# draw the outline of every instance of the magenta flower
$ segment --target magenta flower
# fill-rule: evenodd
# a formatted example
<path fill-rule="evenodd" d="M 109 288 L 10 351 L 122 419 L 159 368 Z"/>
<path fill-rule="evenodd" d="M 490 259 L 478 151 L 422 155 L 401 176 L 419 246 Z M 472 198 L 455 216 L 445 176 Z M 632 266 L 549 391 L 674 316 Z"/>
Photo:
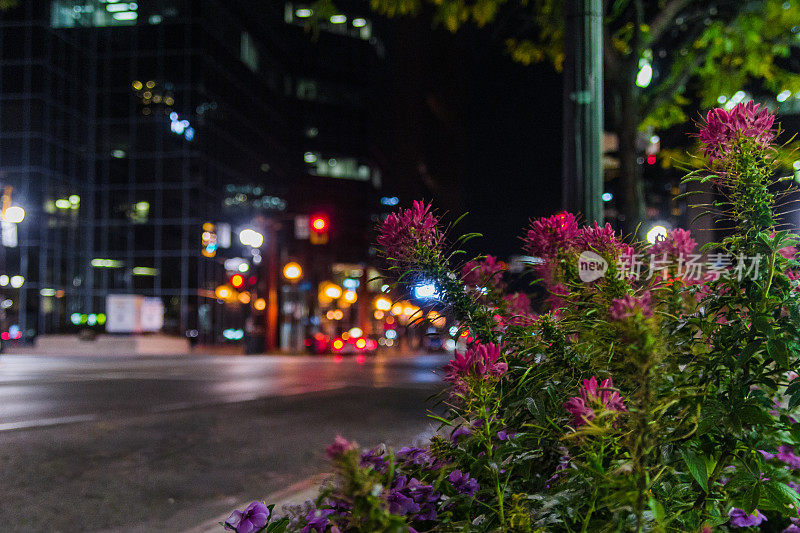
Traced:
<path fill-rule="evenodd" d="M 734 527 L 754 527 L 760 525 L 762 522 L 767 521 L 766 517 L 756 509 L 753 514 L 747 514 L 743 509 L 734 508 L 729 511 L 730 524 Z"/>
<path fill-rule="evenodd" d="M 459 391 L 464 392 L 466 385 L 465 378 L 470 377 L 484 379 L 496 378 L 502 376 L 508 369 L 507 363 L 498 361 L 501 354 L 501 346 L 490 343 L 488 344 L 476 344 L 470 347 L 464 355 L 455 352 L 455 359 L 451 360 L 443 369 L 447 372 L 443 380 L 454 384 Z"/>
<path fill-rule="evenodd" d="M 609 309 L 609 313 L 612 319 L 617 321 L 621 321 L 633 316 L 640 311 L 643 317 L 653 317 L 653 311 L 651 305 L 652 298 L 650 292 L 645 292 L 638 298 L 628 295 L 623 298 L 613 300 Z"/>
<path fill-rule="evenodd" d="M 558 251 L 568 249 L 572 247 L 578 234 L 578 227 L 575 215 L 565 212 L 547 218 L 543 218 L 533 221 L 526 237 L 524 247 L 527 252 L 534 256 L 542 258 L 551 258 L 556 255 Z"/>
<path fill-rule="evenodd" d="M 775 133 L 772 129 L 775 117 L 764 108 L 759 109 L 760 105 L 750 101 L 745 104 L 739 103 L 729 112 L 720 108 L 713 109 L 708 112 L 705 123 L 699 135 L 700 141 L 704 145 L 703 150 L 712 162 L 726 154 L 730 151 L 733 141 L 739 138 L 752 138 L 761 149 L 768 147 L 775 137 Z"/>
<path fill-rule="evenodd" d="M 593 250 L 594 251 L 611 253 L 617 255 L 631 255 L 630 247 L 618 239 L 611 225 L 607 223 L 602 227 L 595 222 L 594 226 L 587 226 L 580 229 L 577 236 L 577 244 L 581 251 Z"/>
<path fill-rule="evenodd" d="M 650 253 L 654 255 L 661 255 L 666 254 L 678 257 L 683 257 L 687 258 L 694 253 L 697 243 L 692 237 L 690 231 L 685 230 L 678 228 L 668 232 L 666 238 L 657 240 L 650 248 Z"/>
<path fill-rule="evenodd" d="M 778 250 L 778 253 L 788 260 L 794 260 L 798 253 L 798 249 L 793 246 L 788 246 Z"/>
<path fill-rule="evenodd" d="M 225 529 L 236 531 L 238 533 L 249 533 L 259 530 L 267 525 L 270 514 L 270 512 L 266 505 L 262 502 L 254 501 L 243 511 L 235 510 L 225 522 L 224 525 Z"/>
<path fill-rule="evenodd" d="M 497 260 L 496 256 L 487 255 L 484 260 L 467 262 L 462 269 L 462 278 L 465 284 L 473 286 L 482 286 L 500 283 L 502 277 L 502 273 L 506 268 L 504 263 Z"/>
<path fill-rule="evenodd" d="M 418 201 L 414 201 L 412 208 L 393 213 L 388 216 L 380 228 L 377 243 L 382 246 L 387 257 L 401 261 L 408 262 L 414 258 L 416 251 L 420 248 L 427 248 L 439 252 L 443 242 L 443 235 L 438 226 L 438 218 L 431 213 L 431 205 Z"/>
<path fill-rule="evenodd" d="M 351 442 L 339 435 L 337 435 L 333 443 L 328 446 L 325 451 L 327 457 L 331 460 L 335 460 L 339 458 L 348 451 L 358 447 L 355 443 Z"/>
<path fill-rule="evenodd" d="M 450 473 L 448 480 L 459 493 L 470 496 L 474 496 L 479 489 L 479 485 L 476 479 L 470 477 L 469 472 L 463 473 L 457 469 Z"/>
<path fill-rule="evenodd" d="M 587 380 L 583 380 L 583 385 L 579 392 L 581 396 L 570 398 L 564 405 L 565 409 L 573 416 L 572 425 L 577 427 L 593 420 L 596 416 L 594 408 L 598 408 L 609 411 L 626 412 L 627 410 L 618 391 L 613 390 L 613 382 L 611 378 L 602 381 L 598 387 L 597 378 L 593 377 Z"/>

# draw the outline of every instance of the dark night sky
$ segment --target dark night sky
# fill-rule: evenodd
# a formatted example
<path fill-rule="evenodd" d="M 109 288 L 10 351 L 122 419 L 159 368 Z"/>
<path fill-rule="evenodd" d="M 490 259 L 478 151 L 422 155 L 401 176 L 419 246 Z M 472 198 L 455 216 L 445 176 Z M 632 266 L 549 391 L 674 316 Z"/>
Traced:
<path fill-rule="evenodd" d="M 475 242 L 475 250 L 505 256 L 520 252 L 519 238 L 529 218 L 551 214 L 560 208 L 561 140 L 561 78 L 549 64 L 525 66 L 513 62 L 503 49 L 502 41 L 486 30 L 467 28 L 454 35 L 431 26 L 430 18 L 393 20 L 383 29 L 390 69 L 388 92 L 393 94 L 395 129 L 386 138 L 390 170 L 386 180 L 387 192 L 395 189 L 404 204 L 415 198 L 433 199 L 436 207 L 455 217 L 468 210 L 470 214 L 461 227 L 462 232 L 480 231 L 486 238 Z"/>

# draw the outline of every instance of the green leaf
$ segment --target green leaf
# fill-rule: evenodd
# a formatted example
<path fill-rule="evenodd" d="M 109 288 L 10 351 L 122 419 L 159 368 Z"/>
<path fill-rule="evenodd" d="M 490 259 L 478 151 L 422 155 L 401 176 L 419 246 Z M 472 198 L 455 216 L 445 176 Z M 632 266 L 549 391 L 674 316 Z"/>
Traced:
<path fill-rule="evenodd" d="M 752 514 L 758 505 L 759 500 L 761 491 L 760 484 L 756 483 L 747 490 L 743 503 L 744 506 L 743 509 L 747 514 Z"/>
<path fill-rule="evenodd" d="M 753 317 L 753 325 L 756 330 L 766 335 L 770 334 L 772 330 L 771 322 L 768 316 L 762 315 L 757 316 Z"/>
<path fill-rule="evenodd" d="M 755 425 L 768 425 L 773 423 L 773 419 L 760 405 L 749 403 L 741 406 L 736 413 L 739 419 L 744 423 Z"/>
<path fill-rule="evenodd" d="M 772 480 L 764 483 L 764 497 L 768 499 L 773 505 L 773 509 L 785 511 L 790 508 L 800 505 L 800 497 L 796 491 L 783 483 Z"/>
<path fill-rule="evenodd" d="M 708 493 L 708 472 L 706 459 L 703 457 L 693 453 L 694 452 L 683 450 L 682 455 L 690 473 L 700 486 L 704 492 Z"/>
<path fill-rule="evenodd" d="M 758 350 L 761 344 L 755 342 L 751 342 L 745 346 L 742 350 L 737 360 L 737 365 L 741 366 L 747 362 Z"/>
<path fill-rule="evenodd" d="M 789 356 L 788 349 L 785 342 L 780 339 L 770 339 L 767 344 L 767 351 L 772 358 L 783 368 L 788 368 L 789 364 Z"/>
<path fill-rule="evenodd" d="M 800 390 L 799 390 L 793 394 L 792 395 L 788 403 L 788 409 L 791 410 L 800 405 Z"/>

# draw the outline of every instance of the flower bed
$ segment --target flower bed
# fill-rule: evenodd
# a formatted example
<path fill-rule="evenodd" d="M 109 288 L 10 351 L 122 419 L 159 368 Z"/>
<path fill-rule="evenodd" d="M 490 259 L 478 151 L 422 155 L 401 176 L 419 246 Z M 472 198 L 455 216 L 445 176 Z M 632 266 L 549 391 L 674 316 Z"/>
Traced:
<path fill-rule="evenodd" d="M 751 103 L 709 113 L 699 137 L 710 162 L 683 181 L 709 183 L 719 191 L 721 200 L 709 207 L 731 230 L 701 256 L 690 233 L 676 229 L 650 247 L 627 245 L 608 225 L 580 227 L 574 215 L 564 213 L 532 222 L 525 239 L 526 252 L 543 260 L 530 268 L 549 292 L 543 314 L 535 314 L 527 295 L 507 292 L 506 266 L 489 256 L 460 265 L 458 246 L 472 234 L 447 245 L 447 231 L 428 205 L 419 202 L 384 221 L 379 239 L 389 265 L 388 274 L 399 297 L 421 280 L 437 285 L 436 310 L 449 313 L 467 337 L 470 345 L 444 368 L 446 416 L 439 418 L 443 430 L 424 448 L 363 450 L 339 436 L 326 452 L 337 473 L 321 490 L 318 499 L 280 519 L 258 501 L 223 524 L 237 531 L 363 532 L 450 531 L 659 531 L 704 532 L 767 527 L 773 531 L 800 531 L 798 484 L 800 427 L 792 416 L 800 402 L 800 380 L 796 380 L 800 345 L 797 237 L 781 228 L 775 210 L 792 180 L 775 176 L 773 115 Z"/>

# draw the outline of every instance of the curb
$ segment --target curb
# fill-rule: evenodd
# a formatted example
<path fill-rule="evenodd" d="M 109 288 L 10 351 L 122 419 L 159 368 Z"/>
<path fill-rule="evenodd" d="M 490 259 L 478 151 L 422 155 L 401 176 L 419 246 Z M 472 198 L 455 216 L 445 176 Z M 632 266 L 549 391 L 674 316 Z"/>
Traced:
<path fill-rule="evenodd" d="M 292 485 L 269 495 L 264 500 L 269 505 L 274 504 L 276 515 L 285 504 L 301 504 L 308 500 L 313 500 L 316 496 L 320 486 L 331 474 L 327 473 L 322 473 L 311 476 Z M 197 526 L 183 531 L 182 533 L 221 533 L 226 530 L 218 524 L 225 521 L 234 509 L 233 507 L 229 512 L 213 519 L 208 520 Z M 243 509 L 251 502 L 247 502 L 235 508 Z"/>

